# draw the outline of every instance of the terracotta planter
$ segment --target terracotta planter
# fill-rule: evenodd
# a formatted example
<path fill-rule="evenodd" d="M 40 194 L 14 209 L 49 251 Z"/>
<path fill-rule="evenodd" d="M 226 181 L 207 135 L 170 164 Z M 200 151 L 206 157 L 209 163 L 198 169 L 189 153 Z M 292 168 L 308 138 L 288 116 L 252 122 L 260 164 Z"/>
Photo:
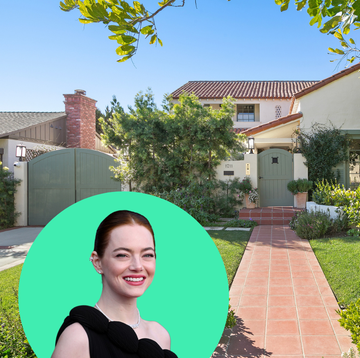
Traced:
<path fill-rule="evenodd" d="M 249 198 L 249 194 L 245 194 L 246 206 L 246 208 L 252 209 L 256 208 L 256 203 L 250 202 Z"/>
<path fill-rule="evenodd" d="M 307 192 L 302 192 L 297 194 L 293 197 L 295 197 L 295 201 L 294 203 L 296 208 L 306 209 L 307 196 Z"/>

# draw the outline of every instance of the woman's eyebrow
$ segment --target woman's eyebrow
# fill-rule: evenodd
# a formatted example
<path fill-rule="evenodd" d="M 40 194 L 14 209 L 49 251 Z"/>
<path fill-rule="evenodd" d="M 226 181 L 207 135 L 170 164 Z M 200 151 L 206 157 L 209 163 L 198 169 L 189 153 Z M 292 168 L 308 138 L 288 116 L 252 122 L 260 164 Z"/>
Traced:
<path fill-rule="evenodd" d="M 134 251 L 128 248 L 122 247 L 120 247 L 115 249 L 114 248 L 113 252 L 120 251 L 118 250 L 123 250 L 131 253 Z M 141 252 L 149 250 L 155 251 L 154 248 L 150 247 L 148 247 L 143 249 L 142 248 Z"/>

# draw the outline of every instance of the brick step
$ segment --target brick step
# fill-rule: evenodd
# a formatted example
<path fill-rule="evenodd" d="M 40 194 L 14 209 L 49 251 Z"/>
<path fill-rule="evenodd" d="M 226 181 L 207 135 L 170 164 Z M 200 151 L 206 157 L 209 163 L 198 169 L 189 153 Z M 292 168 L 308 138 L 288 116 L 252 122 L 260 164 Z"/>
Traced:
<path fill-rule="evenodd" d="M 260 225 L 288 225 L 291 219 L 295 214 L 297 212 L 302 210 L 291 207 L 263 207 L 265 208 L 248 209 L 244 208 L 240 210 L 239 214 L 239 218 L 244 220 L 248 220 L 250 219 L 256 221 Z"/>

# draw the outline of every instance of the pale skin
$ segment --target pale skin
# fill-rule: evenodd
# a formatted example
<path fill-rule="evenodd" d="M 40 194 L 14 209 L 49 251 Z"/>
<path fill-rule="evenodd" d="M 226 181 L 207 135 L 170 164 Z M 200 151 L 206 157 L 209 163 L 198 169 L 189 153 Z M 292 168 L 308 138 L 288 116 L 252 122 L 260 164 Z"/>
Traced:
<path fill-rule="evenodd" d="M 99 257 L 96 251 L 92 252 L 91 256 L 94 267 L 102 276 L 103 288 L 101 296 L 97 304 L 104 313 L 113 321 L 119 321 L 129 324 L 134 324 L 138 321 L 137 298 L 141 296 L 150 285 L 154 276 L 156 263 L 153 238 L 149 230 L 145 227 L 135 223 L 131 225 L 125 225 L 114 228 L 110 233 L 109 243 L 105 250 L 103 257 Z M 90 358 L 89 344 L 86 332 L 79 323 L 74 323 L 65 329 L 58 341 L 51 358 Z M 140 324 L 134 331 L 139 339 L 148 338 L 157 342 L 162 349 L 170 349 L 170 335 L 158 322 L 141 320 Z"/>

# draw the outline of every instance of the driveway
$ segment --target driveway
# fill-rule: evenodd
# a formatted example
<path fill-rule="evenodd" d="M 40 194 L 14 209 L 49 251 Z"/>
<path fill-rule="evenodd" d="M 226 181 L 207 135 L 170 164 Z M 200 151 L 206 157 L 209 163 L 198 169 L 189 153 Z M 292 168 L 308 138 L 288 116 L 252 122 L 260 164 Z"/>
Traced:
<path fill-rule="evenodd" d="M 44 227 L 23 227 L 21 228 L 13 229 L 0 232 L 0 271 L 2 271 L 9 268 L 23 263 L 30 248 L 33 242 L 37 236 L 41 231 Z"/>

